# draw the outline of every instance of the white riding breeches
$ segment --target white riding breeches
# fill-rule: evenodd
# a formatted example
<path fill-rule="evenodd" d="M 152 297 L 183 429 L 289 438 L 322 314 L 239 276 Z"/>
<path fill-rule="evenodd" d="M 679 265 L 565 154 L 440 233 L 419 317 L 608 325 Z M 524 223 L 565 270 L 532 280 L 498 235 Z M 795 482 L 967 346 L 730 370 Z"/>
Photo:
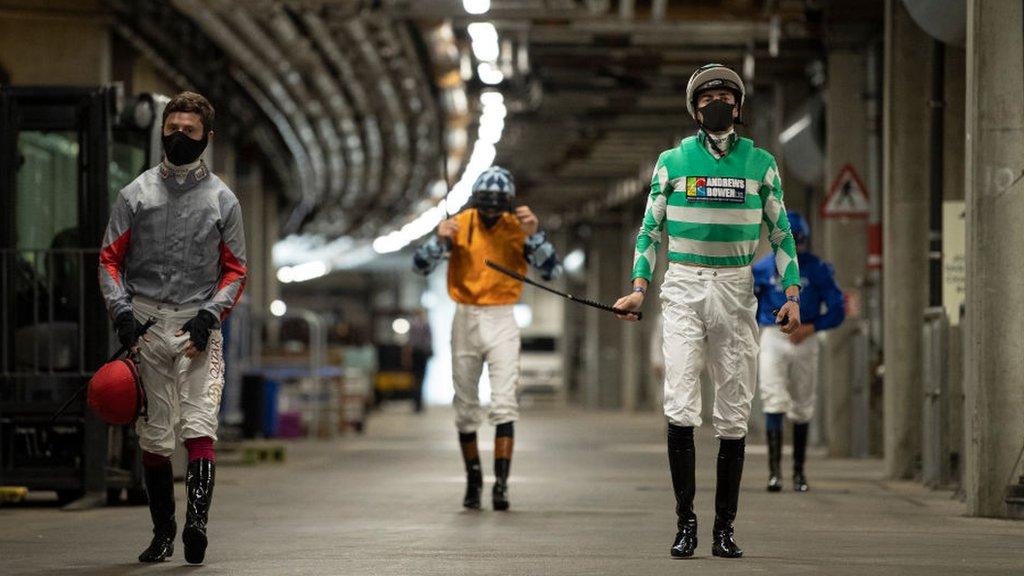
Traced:
<path fill-rule="evenodd" d="M 479 398 L 479 382 L 484 363 L 487 363 L 491 389 L 491 402 L 488 414 L 489 423 L 496 425 L 515 421 L 519 418 L 516 394 L 519 377 L 520 333 L 514 318 L 512 306 L 477 306 L 458 304 L 452 328 L 452 360 L 455 395 L 453 402 L 456 413 L 456 423 L 460 432 L 467 433 L 477 431 L 484 417 Z"/>
<path fill-rule="evenodd" d="M 137 297 L 131 302 L 137 321 L 144 323 L 152 317 L 157 321 L 139 341 L 140 351 L 139 371 L 147 401 L 147 416 L 139 418 L 136 423 L 140 446 L 145 451 L 169 457 L 174 453 L 176 441 L 204 437 L 217 438 L 218 416 L 224 380 L 223 339 L 220 329 L 211 330 L 206 350 L 190 360 L 183 354 L 189 338 L 187 333 L 181 336 L 175 335 L 199 310 L 198 306 L 185 307 L 158 303 Z"/>
<path fill-rule="evenodd" d="M 786 413 L 788 418 L 798 423 L 808 422 L 813 418 L 816 401 L 816 394 L 819 356 L 819 342 L 815 336 L 808 337 L 799 344 L 794 344 L 776 327 L 763 327 L 761 334 L 761 352 L 759 364 L 760 384 L 760 392 L 764 413 Z"/>
<path fill-rule="evenodd" d="M 758 329 L 755 317 L 757 303 L 753 291 L 753 277 L 750 267 L 724 268 L 704 268 L 673 264 L 667 270 L 661 290 L 664 320 L 663 345 L 665 364 L 664 412 L 670 423 L 680 426 L 700 426 L 702 422 L 700 376 L 705 367 L 714 387 L 713 424 L 718 438 L 736 439 L 746 437 L 751 402 L 756 384 L 758 344 Z"/>

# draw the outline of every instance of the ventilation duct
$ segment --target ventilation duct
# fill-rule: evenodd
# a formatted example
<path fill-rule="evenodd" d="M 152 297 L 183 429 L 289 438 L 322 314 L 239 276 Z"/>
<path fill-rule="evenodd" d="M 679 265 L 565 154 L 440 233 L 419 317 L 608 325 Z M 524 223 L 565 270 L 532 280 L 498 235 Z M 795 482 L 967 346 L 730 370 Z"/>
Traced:
<path fill-rule="evenodd" d="M 904 5 L 915 22 L 927 33 L 934 38 L 945 43 L 961 47 L 965 45 L 967 16 L 966 5 L 966 0 L 903 0 Z"/>
<path fill-rule="evenodd" d="M 824 177 L 825 152 L 824 147 L 824 106 L 820 96 L 812 96 L 801 108 L 795 120 L 783 129 L 779 136 L 779 140 L 786 166 L 785 175 L 789 178 L 795 178 L 805 185 L 820 186 Z"/>

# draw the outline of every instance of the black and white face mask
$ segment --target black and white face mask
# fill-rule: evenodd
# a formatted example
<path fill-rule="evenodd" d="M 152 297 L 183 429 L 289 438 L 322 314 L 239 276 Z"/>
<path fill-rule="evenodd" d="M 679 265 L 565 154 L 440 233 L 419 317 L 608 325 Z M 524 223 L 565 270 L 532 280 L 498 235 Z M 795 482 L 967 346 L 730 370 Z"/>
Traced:
<path fill-rule="evenodd" d="M 724 132 L 730 129 L 734 123 L 733 112 L 735 105 L 726 102 L 722 100 L 713 100 L 699 109 L 702 119 L 701 126 L 707 131 L 713 133 L 719 133 Z"/>
<path fill-rule="evenodd" d="M 181 166 L 189 164 L 198 160 L 208 144 L 208 132 L 204 132 L 203 136 L 201 140 L 194 140 L 181 131 L 176 131 L 171 134 L 162 136 L 163 148 L 168 161 L 175 166 Z"/>

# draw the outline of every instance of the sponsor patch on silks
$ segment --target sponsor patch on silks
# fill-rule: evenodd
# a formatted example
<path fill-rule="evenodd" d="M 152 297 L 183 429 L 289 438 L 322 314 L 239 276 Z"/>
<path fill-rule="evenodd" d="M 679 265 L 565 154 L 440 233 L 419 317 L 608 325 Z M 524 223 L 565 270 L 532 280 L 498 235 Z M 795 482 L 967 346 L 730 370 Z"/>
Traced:
<path fill-rule="evenodd" d="M 741 203 L 745 202 L 746 188 L 746 180 L 742 178 L 720 177 L 686 177 L 686 196 L 688 201 L 728 202 Z"/>

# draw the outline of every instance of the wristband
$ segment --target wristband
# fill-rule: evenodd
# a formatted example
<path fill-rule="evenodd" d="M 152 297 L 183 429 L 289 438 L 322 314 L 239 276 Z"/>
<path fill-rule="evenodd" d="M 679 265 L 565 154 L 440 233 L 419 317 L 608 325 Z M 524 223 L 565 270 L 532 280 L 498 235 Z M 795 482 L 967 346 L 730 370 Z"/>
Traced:
<path fill-rule="evenodd" d="M 633 288 L 633 292 L 636 293 L 646 294 L 646 288 L 639 286 L 637 286 Z"/>
<path fill-rule="evenodd" d="M 795 295 L 797 296 L 787 296 L 787 301 L 792 302 L 798 304 L 800 303 L 800 299 L 799 295 Z"/>

